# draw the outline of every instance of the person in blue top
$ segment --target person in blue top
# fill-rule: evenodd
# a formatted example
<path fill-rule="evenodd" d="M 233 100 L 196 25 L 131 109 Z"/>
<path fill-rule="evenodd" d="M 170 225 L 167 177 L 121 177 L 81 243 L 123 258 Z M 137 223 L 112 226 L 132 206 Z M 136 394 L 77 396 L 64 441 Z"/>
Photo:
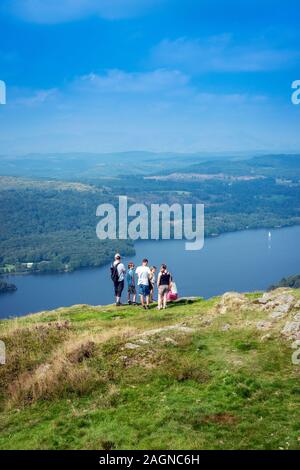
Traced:
<path fill-rule="evenodd" d="M 128 269 L 126 279 L 127 277 L 128 295 L 128 304 L 131 305 L 131 304 L 136 305 L 136 294 L 135 279 L 134 275 L 135 275 L 134 267 L 135 267 L 133 262 L 130 262 L 128 265 Z M 132 302 L 131 299 L 131 295 L 132 297 Z"/>

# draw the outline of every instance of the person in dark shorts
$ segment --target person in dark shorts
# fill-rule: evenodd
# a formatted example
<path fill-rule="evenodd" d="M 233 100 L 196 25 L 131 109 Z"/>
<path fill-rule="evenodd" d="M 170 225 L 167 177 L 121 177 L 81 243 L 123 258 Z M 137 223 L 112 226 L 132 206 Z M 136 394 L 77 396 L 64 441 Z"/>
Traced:
<path fill-rule="evenodd" d="M 165 309 L 167 305 L 167 296 L 169 291 L 171 287 L 172 280 L 172 276 L 170 272 L 168 272 L 167 267 L 164 263 L 163 265 L 162 263 L 160 271 L 158 275 L 157 283 L 158 291 L 158 308 L 159 310 L 163 308 Z"/>
<path fill-rule="evenodd" d="M 142 307 L 145 309 L 149 309 L 149 303 L 150 289 L 149 284 L 150 270 L 148 266 L 148 260 L 143 258 L 142 265 L 140 266 L 136 269 L 136 273 L 138 277 L 138 286 L 141 303 Z"/>
<path fill-rule="evenodd" d="M 131 261 L 128 265 L 127 276 L 128 296 L 128 304 L 131 304 L 136 305 L 136 293 L 135 280 L 134 263 L 132 262 Z M 131 295 L 132 297 L 132 302 L 131 299 Z"/>
<path fill-rule="evenodd" d="M 121 261 L 121 257 L 119 253 L 118 252 L 115 256 L 115 260 L 111 266 L 111 278 L 114 284 L 114 288 L 116 301 L 116 306 L 120 306 L 121 304 L 121 297 L 124 287 L 124 281 L 126 270 L 124 265 Z"/>

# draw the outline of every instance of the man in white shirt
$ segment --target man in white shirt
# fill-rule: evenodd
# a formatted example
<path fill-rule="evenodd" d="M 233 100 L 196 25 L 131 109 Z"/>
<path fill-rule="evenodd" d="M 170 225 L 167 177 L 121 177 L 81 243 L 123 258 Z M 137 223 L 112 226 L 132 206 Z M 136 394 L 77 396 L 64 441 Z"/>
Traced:
<path fill-rule="evenodd" d="M 121 298 L 122 292 L 124 288 L 124 281 L 126 270 L 124 265 L 121 261 L 121 257 L 119 253 L 115 254 L 115 259 L 111 267 L 111 277 L 114 283 L 114 287 L 116 300 L 116 306 L 120 306 L 121 304 Z"/>
<path fill-rule="evenodd" d="M 150 289 L 149 280 L 150 274 L 150 270 L 148 266 L 148 260 L 143 258 L 142 265 L 140 266 L 136 269 L 136 273 L 138 276 L 138 286 L 142 307 L 145 309 L 149 309 L 149 303 Z M 146 304 L 145 306 L 145 302 L 146 300 Z"/>

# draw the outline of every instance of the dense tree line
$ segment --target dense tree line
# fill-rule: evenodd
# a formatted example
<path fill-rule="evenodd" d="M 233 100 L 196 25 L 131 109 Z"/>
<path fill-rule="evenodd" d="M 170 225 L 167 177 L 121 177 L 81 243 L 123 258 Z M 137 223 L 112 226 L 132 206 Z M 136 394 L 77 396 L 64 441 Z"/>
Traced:
<path fill-rule="evenodd" d="M 273 290 L 280 287 L 299 288 L 300 288 L 300 275 L 293 275 L 295 276 L 290 276 L 286 278 L 281 279 L 277 284 L 270 286 L 268 290 Z"/>
<path fill-rule="evenodd" d="M 196 165 L 197 169 L 203 173 L 216 172 L 259 175 L 264 174 L 264 179 L 242 180 L 215 180 L 195 181 L 149 180 L 140 175 L 106 179 L 88 179 L 75 183 L 58 183 L 39 181 L 26 181 L 16 178 L 8 182 L 0 184 L 0 274 L 11 270 L 24 271 L 57 271 L 72 270 L 83 267 L 98 266 L 109 261 L 115 251 L 120 251 L 125 255 L 134 253 L 133 244 L 129 241 L 98 241 L 95 230 L 97 225 L 96 208 L 100 203 L 116 203 L 118 195 L 128 195 L 130 202 L 142 202 L 146 204 L 201 203 L 205 204 L 205 235 L 209 236 L 249 228 L 276 227 L 300 224 L 300 157 L 284 158 L 280 156 L 262 158 L 257 160 L 234 162 L 214 162 Z M 291 180 L 278 180 L 280 173 Z M 195 171 L 194 165 L 189 171 Z"/>
<path fill-rule="evenodd" d="M 5 282 L 5 281 L 0 280 L 0 294 L 5 293 L 13 292 L 17 290 L 17 288 L 14 284 Z"/>

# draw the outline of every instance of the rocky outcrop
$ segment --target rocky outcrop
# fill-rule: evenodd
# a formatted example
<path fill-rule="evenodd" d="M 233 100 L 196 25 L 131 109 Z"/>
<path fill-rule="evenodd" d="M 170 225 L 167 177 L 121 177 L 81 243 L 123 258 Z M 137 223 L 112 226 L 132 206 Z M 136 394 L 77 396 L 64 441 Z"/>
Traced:
<path fill-rule="evenodd" d="M 222 315 L 233 311 L 257 310 L 265 313 L 265 317 L 256 323 L 257 330 L 266 331 L 274 330 L 286 338 L 292 340 L 300 339 L 300 300 L 297 299 L 293 291 L 287 288 L 280 288 L 273 291 L 264 293 L 262 296 L 254 299 L 246 295 L 234 292 L 225 293 L 215 307 L 215 313 Z"/>
<path fill-rule="evenodd" d="M 269 318 L 274 319 L 280 319 L 287 315 L 293 308 L 296 302 L 295 297 L 290 293 L 282 289 L 278 289 L 268 293 L 264 293 L 262 297 L 258 298 L 255 302 L 260 306 L 262 310 L 269 312 Z"/>
<path fill-rule="evenodd" d="M 287 321 L 283 329 L 281 331 L 282 334 L 290 339 L 300 339 L 300 321 Z"/>
<path fill-rule="evenodd" d="M 221 314 L 225 314 L 228 312 L 241 309 L 242 308 L 247 306 L 248 302 L 247 297 L 243 294 L 242 294 L 235 292 L 227 292 L 222 296 L 220 302 L 216 305 L 216 309 L 217 313 Z"/>

